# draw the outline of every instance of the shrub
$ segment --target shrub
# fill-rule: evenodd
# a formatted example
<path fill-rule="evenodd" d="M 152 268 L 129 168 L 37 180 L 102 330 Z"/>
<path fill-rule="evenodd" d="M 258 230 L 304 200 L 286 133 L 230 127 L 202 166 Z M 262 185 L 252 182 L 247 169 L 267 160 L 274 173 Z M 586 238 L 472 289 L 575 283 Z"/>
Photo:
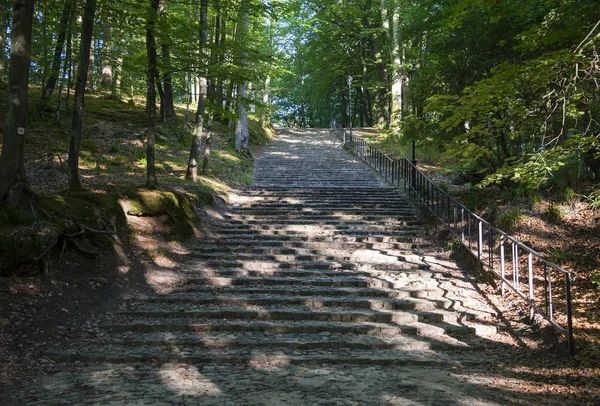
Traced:
<path fill-rule="evenodd" d="M 509 232 L 515 228 L 518 224 L 520 220 L 523 216 L 522 210 L 518 208 L 509 208 L 501 213 L 497 216 L 496 221 L 499 227 L 504 231 Z"/>
<path fill-rule="evenodd" d="M 563 217 L 563 214 L 559 207 L 553 204 L 548 205 L 541 214 L 541 218 L 546 221 L 553 224 L 556 224 L 561 222 Z"/>

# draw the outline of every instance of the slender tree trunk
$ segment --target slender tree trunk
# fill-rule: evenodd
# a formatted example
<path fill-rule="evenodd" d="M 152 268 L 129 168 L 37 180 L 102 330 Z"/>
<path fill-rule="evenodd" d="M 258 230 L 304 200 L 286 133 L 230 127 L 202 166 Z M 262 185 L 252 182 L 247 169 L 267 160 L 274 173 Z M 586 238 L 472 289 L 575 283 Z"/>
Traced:
<path fill-rule="evenodd" d="M 28 100 L 29 69 L 31 58 L 31 47 L 34 0 L 17 0 L 14 7 L 11 34 L 11 47 L 9 67 L 8 92 L 8 109 L 4 129 L 4 137 L 0 159 L 0 204 L 6 204 L 17 207 L 28 208 L 32 201 L 32 193 L 27 180 L 25 169 L 25 152 Z"/>
<path fill-rule="evenodd" d="M 87 77 L 90 61 L 90 51 L 91 47 L 96 7 L 96 0 L 86 0 L 83 18 L 80 57 L 75 88 L 73 117 L 72 122 L 72 130 L 69 147 L 69 158 L 68 162 L 69 176 L 69 189 L 81 189 L 78 164 L 82 134 L 84 100 Z"/>
<path fill-rule="evenodd" d="M 161 54 L 163 74 L 162 75 L 162 91 L 160 96 L 161 104 L 161 120 L 163 120 L 176 117 L 173 92 L 171 67 L 170 40 L 168 33 L 164 33 L 161 42 Z M 161 20 L 166 21 L 167 17 L 167 5 L 166 0 L 159 0 L 159 13 Z"/>
<path fill-rule="evenodd" d="M 67 91 L 65 103 L 65 107 L 66 111 L 70 111 L 70 94 L 72 78 L 73 67 L 72 54 L 73 30 L 73 22 L 75 13 L 75 9 L 71 16 L 69 24 L 67 37 L 66 41 L 67 41 L 66 59 L 65 64 L 67 76 Z"/>
<path fill-rule="evenodd" d="M 375 33 L 372 38 L 372 49 L 375 60 L 375 63 L 378 75 L 379 82 L 376 93 L 376 101 L 377 125 L 383 128 L 389 128 L 389 102 L 388 81 L 386 65 L 384 61 L 383 56 L 379 48 L 379 42 Z"/>
<path fill-rule="evenodd" d="M 206 137 L 203 132 L 205 111 L 207 92 L 207 86 L 206 69 L 202 68 L 198 78 L 200 85 L 200 91 L 195 125 L 194 129 L 191 149 L 186 174 L 186 179 L 196 182 L 198 173 L 198 166 L 206 148 Z M 207 66 L 207 50 L 206 48 L 208 40 L 208 0 L 201 0 L 200 13 L 200 39 L 199 43 L 200 49 L 199 53 L 200 57 L 199 66 Z"/>
<path fill-rule="evenodd" d="M 395 3 L 390 1 L 391 5 L 390 21 L 391 27 L 391 36 L 392 76 L 391 99 L 392 104 L 391 111 L 390 124 L 395 127 L 399 128 L 402 119 L 403 79 L 405 75 L 403 64 L 403 56 L 400 49 L 399 38 L 399 29 L 400 19 L 397 5 L 393 4 Z"/>
<path fill-rule="evenodd" d="M 218 66 L 223 66 L 225 59 L 225 49 L 227 38 L 227 11 L 225 7 L 221 16 L 221 37 L 219 41 L 218 58 Z M 215 103 L 217 106 L 218 120 L 223 121 L 224 101 L 225 79 L 221 73 L 217 79 L 216 88 L 216 92 Z"/>
<path fill-rule="evenodd" d="M 114 61 L 112 72 L 113 75 L 111 83 L 111 98 L 115 100 L 121 100 L 121 83 L 123 62 L 123 58 L 121 52 L 121 45 L 120 42 L 116 51 L 117 55 Z M 113 48 L 113 53 L 115 50 Z"/>
<path fill-rule="evenodd" d="M 148 116 L 148 123 L 147 146 L 146 156 L 147 162 L 147 176 L 146 187 L 150 189 L 157 189 L 158 187 L 155 164 L 155 146 L 156 130 L 155 126 L 156 108 L 156 93 L 155 80 L 158 75 L 157 64 L 157 55 L 155 33 L 157 15 L 159 0 L 150 0 L 151 6 L 147 20 L 146 37 L 147 63 L 147 101 L 146 108 Z"/>
<path fill-rule="evenodd" d="M 218 0 L 215 1 L 216 15 L 214 19 L 214 28 L 210 59 L 213 66 L 217 66 L 220 41 L 221 17 L 221 7 Z M 216 111 L 216 89 L 217 91 L 216 84 L 217 82 L 213 76 L 209 82 L 208 98 L 208 102 L 212 112 L 213 116 L 218 115 Z"/>
<path fill-rule="evenodd" d="M 88 87 L 90 92 L 94 92 L 95 87 L 94 86 L 94 82 L 95 54 L 95 49 L 96 45 L 95 43 L 95 39 L 91 38 L 90 43 L 89 64 L 87 76 Z"/>
<path fill-rule="evenodd" d="M 103 51 L 102 69 L 102 73 L 101 86 L 103 90 L 108 90 L 112 88 L 113 74 L 113 45 L 112 26 L 112 22 L 110 16 L 105 20 L 104 30 L 104 34 L 102 51 Z"/>
<path fill-rule="evenodd" d="M 248 115 L 244 103 L 247 96 L 247 90 L 246 81 L 242 78 L 242 82 L 237 84 L 237 119 L 235 127 L 235 140 L 236 150 L 239 154 L 243 151 L 249 151 L 249 140 Z M 240 60 L 239 64 L 242 69 L 247 65 L 247 56 L 246 45 L 249 20 L 248 12 L 249 0 L 243 0 L 241 5 L 239 14 L 238 39 L 240 47 Z"/>

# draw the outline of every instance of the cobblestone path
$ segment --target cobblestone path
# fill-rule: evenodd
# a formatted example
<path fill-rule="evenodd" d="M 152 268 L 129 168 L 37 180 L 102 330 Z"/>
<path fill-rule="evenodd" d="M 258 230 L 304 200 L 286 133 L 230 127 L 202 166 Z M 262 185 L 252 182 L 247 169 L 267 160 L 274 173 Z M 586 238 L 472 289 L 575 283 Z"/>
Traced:
<path fill-rule="evenodd" d="M 560 404 L 552 398 L 537 399 L 518 389 L 519 380 L 497 366 L 510 347 L 494 341 L 496 316 L 459 268 L 440 254 L 425 238 L 418 213 L 407 196 L 385 185 L 367 168 L 344 152 L 326 131 L 284 130 L 258 156 L 254 186 L 235 198 L 226 217 L 212 226 L 218 238 L 201 241 L 186 255 L 181 253 L 177 267 L 164 272 L 165 290 L 129 299 L 111 321 L 100 326 L 97 338 L 71 350 L 58 349 L 54 356 L 63 361 L 57 370 L 20 394 L 13 404 L 46 405 L 470 405 Z"/>

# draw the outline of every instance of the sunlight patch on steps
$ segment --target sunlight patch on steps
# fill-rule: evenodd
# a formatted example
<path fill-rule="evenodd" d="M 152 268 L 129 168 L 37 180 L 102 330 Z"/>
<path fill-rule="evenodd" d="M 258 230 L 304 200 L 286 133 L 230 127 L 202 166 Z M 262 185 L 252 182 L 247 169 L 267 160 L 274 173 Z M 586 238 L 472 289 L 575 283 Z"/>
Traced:
<path fill-rule="evenodd" d="M 209 396 L 217 396 L 222 395 L 222 391 L 208 378 L 200 372 L 196 366 L 193 365 L 168 363 L 163 365 L 158 373 L 164 384 L 171 390 L 177 394 L 192 396 L 200 395 Z"/>

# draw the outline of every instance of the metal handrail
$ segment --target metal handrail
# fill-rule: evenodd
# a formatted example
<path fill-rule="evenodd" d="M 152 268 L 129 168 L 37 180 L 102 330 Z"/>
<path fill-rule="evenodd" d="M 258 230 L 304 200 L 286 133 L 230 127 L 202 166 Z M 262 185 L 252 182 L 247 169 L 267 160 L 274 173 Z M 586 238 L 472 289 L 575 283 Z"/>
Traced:
<path fill-rule="evenodd" d="M 504 296 L 506 285 L 522 299 L 527 302 L 530 309 L 530 318 L 532 322 L 536 313 L 540 315 L 566 337 L 569 352 L 573 353 L 575 349 L 573 334 L 571 286 L 571 273 L 474 213 L 448 193 L 437 186 L 407 158 L 394 160 L 360 137 L 347 133 L 345 129 L 332 121 L 331 128 L 342 140 L 345 147 L 376 170 L 385 180 L 396 186 L 411 190 L 446 226 L 476 258 L 484 270 L 489 271 L 502 281 L 500 293 Z M 536 287 L 541 286 L 543 282 L 543 295 L 536 295 Z M 562 280 L 564 290 L 559 287 L 556 280 Z M 562 313 L 557 307 L 563 308 Z"/>

